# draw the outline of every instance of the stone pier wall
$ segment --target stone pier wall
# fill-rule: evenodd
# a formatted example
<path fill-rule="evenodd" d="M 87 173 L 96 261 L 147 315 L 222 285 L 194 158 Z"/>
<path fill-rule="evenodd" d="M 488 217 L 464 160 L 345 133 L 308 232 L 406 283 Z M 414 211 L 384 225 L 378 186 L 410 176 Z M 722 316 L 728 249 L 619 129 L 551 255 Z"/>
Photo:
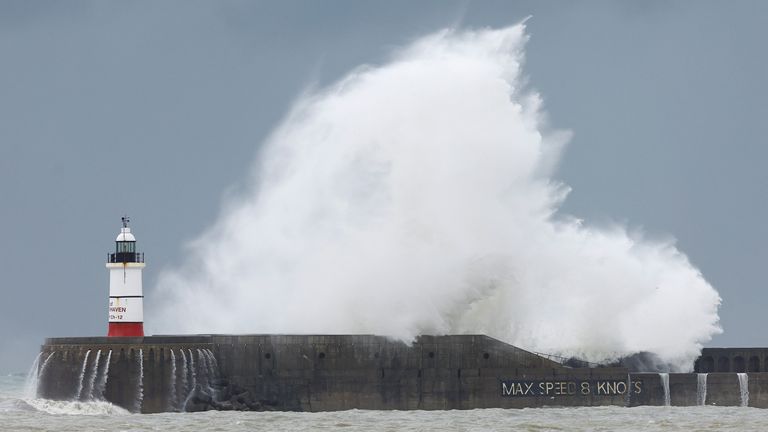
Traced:
<path fill-rule="evenodd" d="M 700 357 L 696 360 L 694 370 L 696 372 L 706 373 L 719 372 L 733 372 L 737 373 L 752 372 L 768 372 L 768 348 L 704 348 Z"/>
<path fill-rule="evenodd" d="M 148 413 L 168 411 L 194 411 L 211 409 L 321 411 L 353 409 L 455 409 L 617 405 L 622 406 L 665 405 L 665 394 L 660 375 L 652 373 L 629 374 L 626 368 L 568 368 L 539 356 L 485 336 L 423 336 L 410 345 L 371 335 L 205 335 L 201 336 L 158 336 L 139 338 L 49 338 L 42 348 L 44 359 L 54 352 L 45 368 L 41 365 L 38 393 L 40 397 L 59 399 L 104 399 L 129 410 Z M 742 397 L 736 373 L 709 373 L 707 377 L 707 404 L 740 406 Z M 689 406 L 698 404 L 698 374 L 668 374 L 671 405 Z M 768 408 L 768 373 L 748 373 L 749 406 Z M 205 358 L 206 351 L 215 357 L 215 363 Z M 106 358 L 112 352 L 107 373 Z M 99 349 L 101 353 L 99 363 L 95 361 Z M 195 361 L 194 375 L 190 355 Z"/>
<path fill-rule="evenodd" d="M 178 388 L 183 381 L 181 374 L 183 367 L 181 349 L 197 353 L 197 349 L 213 349 L 209 337 L 194 337 L 113 338 L 62 338 L 48 339 L 42 349 L 42 360 L 53 354 L 44 369 L 41 360 L 39 374 L 38 397 L 60 400 L 105 400 L 133 412 L 163 412 L 180 410 L 179 403 L 174 400 L 175 393 L 184 393 Z M 170 349 L 176 353 L 176 368 L 172 367 Z M 171 379 L 171 372 L 176 369 L 176 380 Z M 101 350 L 98 365 L 96 359 Z M 105 386 L 100 388 L 101 380 Z M 171 389 L 173 380 L 175 388 Z"/>

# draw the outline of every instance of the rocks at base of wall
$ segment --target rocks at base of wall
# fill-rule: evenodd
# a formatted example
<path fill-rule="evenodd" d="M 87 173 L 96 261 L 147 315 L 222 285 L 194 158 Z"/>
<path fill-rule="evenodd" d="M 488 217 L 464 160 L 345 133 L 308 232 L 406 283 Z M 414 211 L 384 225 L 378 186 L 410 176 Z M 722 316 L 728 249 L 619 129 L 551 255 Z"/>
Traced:
<path fill-rule="evenodd" d="M 278 411 L 279 401 L 260 400 L 250 391 L 236 384 L 230 383 L 226 378 L 212 381 L 210 389 L 202 389 L 200 385 L 194 390 L 193 394 L 189 397 L 184 410 L 188 412 L 196 412 L 212 410 L 227 411 Z"/>

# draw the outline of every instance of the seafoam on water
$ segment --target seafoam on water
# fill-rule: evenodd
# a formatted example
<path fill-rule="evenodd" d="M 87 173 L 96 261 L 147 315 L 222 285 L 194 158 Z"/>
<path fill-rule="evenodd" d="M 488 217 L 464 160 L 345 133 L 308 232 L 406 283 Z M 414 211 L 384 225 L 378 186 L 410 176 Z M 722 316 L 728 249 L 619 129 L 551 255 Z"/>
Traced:
<path fill-rule="evenodd" d="M 747 432 L 764 430 L 765 411 L 753 408 L 700 406 L 690 407 L 640 407 L 634 408 L 608 407 L 516 409 L 482 409 L 462 411 L 372 411 L 354 410 L 328 413 L 236 412 L 166 413 L 149 415 L 133 414 L 105 402 L 83 402 L 28 400 L 23 399 L 24 374 L 0 376 L 0 424 L 3 431 L 29 431 L 52 430 L 66 432 L 79 432 L 92 430 L 147 431 L 167 430 L 214 431 L 269 431 L 282 430 L 303 431 L 336 430 L 403 431 L 476 431 L 499 430 L 534 431 L 550 430 L 587 431 L 601 430 L 620 431 L 677 431 L 682 430 Z"/>

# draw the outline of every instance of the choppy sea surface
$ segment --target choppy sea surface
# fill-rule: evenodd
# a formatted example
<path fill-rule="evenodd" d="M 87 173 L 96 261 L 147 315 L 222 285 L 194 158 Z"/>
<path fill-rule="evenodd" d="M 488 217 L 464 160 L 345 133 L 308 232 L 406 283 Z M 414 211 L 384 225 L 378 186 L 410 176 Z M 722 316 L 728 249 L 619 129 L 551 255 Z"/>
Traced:
<path fill-rule="evenodd" d="M 768 410 L 736 407 L 601 407 L 514 409 L 483 409 L 460 411 L 374 411 L 356 410 L 326 413 L 294 413 L 218 412 L 154 414 L 150 415 L 132 414 L 120 408 L 104 402 L 70 402 L 25 398 L 25 373 L 0 375 L 0 431 L 161 431 L 178 430 L 201 431 L 312 431 L 322 430 L 411 431 L 483 431 L 494 430 L 527 431 L 768 431 Z"/>

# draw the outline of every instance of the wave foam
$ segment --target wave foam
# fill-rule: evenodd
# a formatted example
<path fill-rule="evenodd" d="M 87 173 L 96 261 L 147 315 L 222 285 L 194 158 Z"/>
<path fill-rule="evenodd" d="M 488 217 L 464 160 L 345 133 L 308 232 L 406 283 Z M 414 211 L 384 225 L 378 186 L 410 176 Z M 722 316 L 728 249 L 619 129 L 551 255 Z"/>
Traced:
<path fill-rule="evenodd" d="M 28 407 L 37 411 L 43 412 L 56 415 L 75 415 L 98 416 L 125 415 L 130 414 L 130 412 L 122 408 L 105 401 L 91 401 L 87 402 L 75 401 L 63 401 L 43 399 L 26 399 L 19 401 Z"/>
<path fill-rule="evenodd" d="M 671 241 L 650 241 L 620 226 L 598 228 L 558 212 L 570 188 L 552 178 L 569 133 L 548 129 L 538 93 L 526 90 L 522 69 L 526 36 L 524 24 L 496 30 L 444 31 L 419 39 L 381 66 L 358 69 L 327 90 L 305 95 L 265 144 L 257 161 L 252 188 L 225 208 L 215 225 L 190 245 L 186 264 L 161 273 L 148 323 L 163 332 L 237 332 L 378 333 L 409 341 L 417 334 L 483 333 L 531 350 L 604 361 L 647 350 L 682 369 L 689 369 L 704 342 L 720 331 L 718 317 L 719 295 Z"/>

